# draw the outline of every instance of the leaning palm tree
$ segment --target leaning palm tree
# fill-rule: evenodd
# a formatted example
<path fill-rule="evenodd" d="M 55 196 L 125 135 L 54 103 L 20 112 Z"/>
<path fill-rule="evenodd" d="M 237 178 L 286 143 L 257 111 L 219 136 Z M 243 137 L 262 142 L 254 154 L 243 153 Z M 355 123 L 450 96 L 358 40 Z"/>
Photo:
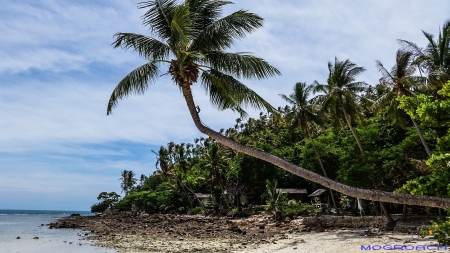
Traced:
<path fill-rule="evenodd" d="M 294 92 L 288 96 L 281 94 L 279 95 L 293 107 L 284 115 L 289 122 L 290 128 L 300 128 L 305 135 L 310 139 L 313 149 L 318 160 L 324 176 L 328 177 L 320 156 L 315 144 L 313 137 L 315 133 L 316 123 L 318 122 L 319 118 L 317 114 L 314 109 L 314 104 L 310 104 L 308 101 L 308 98 L 312 90 L 312 86 L 307 86 L 306 83 L 296 83 L 294 87 Z M 329 189 L 333 204 L 338 214 L 339 212 L 337 204 L 333 193 L 331 189 Z"/>
<path fill-rule="evenodd" d="M 140 3 L 139 8 L 149 8 L 143 16 L 143 24 L 148 26 L 154 37 L 130 33 L 117 33 L 114 47 L 132 48 L 149 61 L 134 70 L 122 79 L 113 91 L 108 104 L 107 114 L 111 113 L 113 109 L 121 99 L 133 93 L 142 94 L 147 90 L 148 86 L 156 80 L 164 65 L 168 67 L 166 72 L 171 76 L 174 83 L 182 92 L 188 108 L 195 125 L 201 132 L 216 140 L 223 145 L 243 153 L 269 162 L 299 176 L 347 195 L 367 199 L 414 205 L 426 205 L 436 207 L 450 207 L 450 199 L 405 195 L 351 187 L 337 182 L 285 161 L 275 156 L 238 143 L 207 127 L 201 121 L 192 95 L 191 86 L 198 82 L 210 97 L 212 105 L 221 110 L 230 109 L 245 115 L 244 106 L 251 106 L 256 109 L 262 110 L 275 111 L 273 107 L 238 79 L 248 79 L 252 78 L 261 79 L 279 75 L 279 71 L 262 59 L 249 54 L 225 52 L 236 40 L 262 26 L 263 19 L 255 14 L 241 10 L 221 18 L 222 7 L 232 2 L 216 0 L 188 0 L 178 3 L 174 0 L 155 0 Z"/>
<path fill-rule="evenodd" d="M 413 53 L 409 51 L 398 50 L 396 54 L 396 63 L 390 72 L 385 68 L 381 62 L 377 60 L 376 64 L 383 77 L 380 80 L 380 85 L 387 87 L 385 95 L 383 95 L 372 105 L 378 109 L 387 103 L 389 104 L 388 109 L 388 116 L 390 117 L 401 126 L 405 126 L 406 124 L 405 120 L 408 116 L 403 110 L 398 109 L 399 103 L 397 98 L 403 96 L 412 96 L 414 95 L 411 88 L 419 86 L 425 81 L 423 77 L 413 76 L 413 75 L 417 67 L 412 64 L 414 59 Z M 422 133 L 419 125 L 415 119 L 410 117 L 422 143 L 429 157 L 431 157 L 432 153 Z"/>
<path fill-rule="evenodd" d="M 348 59 L 344 61 L 339 61 L 336 57 L 334 63 L 328 62 L 329 76 L 326 84 L 321 84 L 314 80 L 313 89 L 314 93 L 324 93 L 314 98 L 315 102 L 321 105 L 323 111 L 328 113 L 336 121 L 340 123 L 341 120 L 345 122 L 351 131 L 363 156 L 364 154 L 364 150 L 357 134 L 352 125 L 352 121 L 356 119 L 358 115 L 356 94 L 364 91 L 367 84 L 364 82 L 356 82 L 355 80 L 357 76 L 365 70 L 363 67 L 359 67 Z"/>

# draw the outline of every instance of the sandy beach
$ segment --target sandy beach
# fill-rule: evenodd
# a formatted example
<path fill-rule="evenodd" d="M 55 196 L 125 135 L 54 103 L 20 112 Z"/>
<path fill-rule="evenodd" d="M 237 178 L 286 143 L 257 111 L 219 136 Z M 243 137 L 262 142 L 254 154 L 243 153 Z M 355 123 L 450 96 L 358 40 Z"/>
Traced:
<path fill-rule="evenodd" d="M 256 215 L 246 218 L 206 217 L 202 216 L 153 215 L 134 216 L 127 214 L 84 217 L 67 217 L 49 226 L 53 228 L 73 228 L 85 230 L 85 238 L 92 241 L 96 245 L 115 249 L 121 253 L 168 252 L 243 252 L 260 253 L 327 252 L 357 252 L 368 251 L 385 252 L 400 251 L 447 252 L 444 247 L 437 247 L 437 242 L 431 238 L 420 238 L 417 233 L 418 229 L 429 221 L 425 220 L 411 220 L 397 225 L 395 231 L 384 231 L 383 226 L 385 220 L 381 217 L 303 217 L 287 218 L 281 222 L 274 222 L 269 215 Z"/>

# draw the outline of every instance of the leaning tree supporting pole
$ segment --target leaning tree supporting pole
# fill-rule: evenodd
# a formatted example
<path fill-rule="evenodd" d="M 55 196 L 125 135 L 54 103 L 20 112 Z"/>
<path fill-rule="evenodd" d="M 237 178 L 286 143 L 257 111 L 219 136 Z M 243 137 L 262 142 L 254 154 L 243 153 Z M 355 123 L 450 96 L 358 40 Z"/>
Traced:
<path fill-rule="evenodd" d="M 422 196 L 381 191 L 372 189 L 363 189 L 350 186 L 340 183 L 288 162 L 274 155 L 238 143 L 203 125 L 197 112 L 189 83 L 182 85 L 182 91 L 186 101 L 189 110 L 196 127 L 203 133 L 214 139 L 220 143 L 237 151 L 255 157 L 273 164 L 291 173 L 341 193 L 350 196 L 363 199 L 401 204 L 425 206 L 443 208 L 450 208 L 450 199 L 430 196 Z"/>

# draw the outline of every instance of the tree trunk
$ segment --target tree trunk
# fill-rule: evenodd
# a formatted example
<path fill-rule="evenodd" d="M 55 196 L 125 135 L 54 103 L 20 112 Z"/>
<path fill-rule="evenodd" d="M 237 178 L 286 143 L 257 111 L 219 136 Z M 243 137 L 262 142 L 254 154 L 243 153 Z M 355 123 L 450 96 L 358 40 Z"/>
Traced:
<path fill-rule="evenodd" d="M 328 178 L 327 174 L 322 162 L 319 154 L 315 145 L 312 137 L 310 136 L 311 143 L 312 145 L 318 160 L 323 172 L 324 176 Z M 329 189 L 333 204 L 336 210 L 336 212 L 338 215 L 340 214 L 338 208 L 337 203 L 335 199 L 335 197 L 332 190 L 330 189 Z"/>
<path fill-rule="evenodd" d="M 194 191 L 189 187 L 182 183 L 182 181 L 175 175 L 176 178 L 179 183 L 182 187 L 186 194 L 186 190 L 184 189 L 187 189 L 193 196 L 198 202 L 205 212 L 206 215 L 207 213 L 207 211 L 205 206 L 203 202 L 196 196 Z"/>
<path fill-rule="evenodd" d="M 432 153 L 422 133 L 419 125 L 416 120 L 411 117 L 410 117 L 413 123 L 415 128 L 418 133 L 420 139 L 429 157 L 432 157 Z M 404 91 L 401 89 L 399 89 L 398 92 L 397 97 L 401 97 L 404 95 Z"/>
<path fill-rule="evenodd" d="M 405 221 L 406 221 L 407 207 L 408 206 L 404 204 L 403 207 L 402 216 L 402 220 Z"/>
<path fill-rule="evenodd" d="M 420 139 L 429 157 L 432 157 L 432 153 L 422 133 L 420 127 L 416 121 L 415 119 L 411 118 L 412 121 L 416 130 L 418 133 Z"/>
<path fill-rule="evenodd" d="M 384 214 L 388 220 L 387 224 L 386 225 L 386 230 L 391 231 L 395 228 L 397 221 L 393 219 L 386 207 L 385 203 L 381 202 L 380 203 L 380 204 Z"/>
<path fill-rule="evenodd" d="M 352 126 L 351 124 L 351 120 L 348 115 L 345 109 L 342 104 L 342 106 L 341 106 L 346 120 L 347 124 L 349 127 L 354 137 L 361 152 L 364 157 L 364 150 L 361 144 L 358 136 L 356 132 Z"/>
<path fill-rule="evenodd" d="M 421 196 L 380 191 L 371 189 L 362 189 L 350 186 L 337 182 L 313 172 L 297 166 L 271 154 L 238 143 L 203 125 L 197 112 L 189 84 L 182 85 L 182 91 L 192 118 L 196 127 L 198 128 L 200 132 L 214 139 L 220 143 L 234 150 L 265 161 L 275 165 L 291 173 L 313 182 L 332 189 L 345 195 L 363 199 L 403 204 L 425 206 L 445 208 L 450 208 L 450 199 L 438 197 L 425 196 Z"/>

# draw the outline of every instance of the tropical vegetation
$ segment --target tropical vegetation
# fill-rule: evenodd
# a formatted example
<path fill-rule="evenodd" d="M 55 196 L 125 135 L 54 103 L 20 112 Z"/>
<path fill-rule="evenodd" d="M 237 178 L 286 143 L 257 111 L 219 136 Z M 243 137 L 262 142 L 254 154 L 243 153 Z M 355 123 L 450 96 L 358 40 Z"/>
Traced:
<path fill-rule="evenodd" d="M 429 33 L 423 32 L 428 41 L 424 49 L 409 41 L 399 40 L 401 48 L 395 56 L 396 62 L 390 71 L 379 61 L 375 63 L 381 74 L 379 83 L 369 85 L 357 78 L 366 69 L 347 59 L 328 63 L 329 76 L 325 84 L 314 81 L 309 85 L 301 83 L 295 85 L 293 95 L 281 95 L 289 104 L 284 107 L 275 108 L 241 82 L 247 79 L 263 79 L 279 75 L 279 71 L 261 58 L 245 53 L 232 53 L 225 51 L 240 38 L 262 26 L 263 19 L 255 14 L 242 10 L 221 17 L 223 8 L 231 2 L 215 0 L 186 0 L 180 3 L 174 0 L 154 0 L 140 3 L 138 7 L 148 9 L 142 18 L 144 25 L 149 27 L 152 36 L 129 33 L 117 33 L 113 45 L 138 52 L 147 62 L 124 77 L 115 88 L 108 103 L 107 114 L 111 114 L 120 100 L 133 93 L 142 94 L 163 73 L 168 74 L 182 93 L 195 125 L 208 138 L 200 137 L 191 144 L 171 142 L 154 152 L 157 158 L 155 174 L 142 177 L 140 184 L 124 184 L 125 197 L 116 204 L 116 208 L 152 212 L 187 212 L 199 205 L 207 209 L 195 193 L 210 193 L 215 211 L 241 206 L 243 195 L 252 193 L 254 203 L 262 203 L 261 195 L 267 191 L 265 182 L 276 182 L 281 187 L 316 189 L 320 185 L 345 195 L 373 201 L 373 208 L 383 207 L 383 202 L 444 208 L 450 208 L 450 119 L 449 114 L 450 20 L 445 23 L 437 39 Z M 220 110 L 230 109 L 240 114 L 235 126 L 215 132 L 202 122 L 190 88 L 197 83 L 207 92 L 213 106 Z M 249 118 L 244 109 L 248 106 L 261 111 L 259 118 Z"/>

